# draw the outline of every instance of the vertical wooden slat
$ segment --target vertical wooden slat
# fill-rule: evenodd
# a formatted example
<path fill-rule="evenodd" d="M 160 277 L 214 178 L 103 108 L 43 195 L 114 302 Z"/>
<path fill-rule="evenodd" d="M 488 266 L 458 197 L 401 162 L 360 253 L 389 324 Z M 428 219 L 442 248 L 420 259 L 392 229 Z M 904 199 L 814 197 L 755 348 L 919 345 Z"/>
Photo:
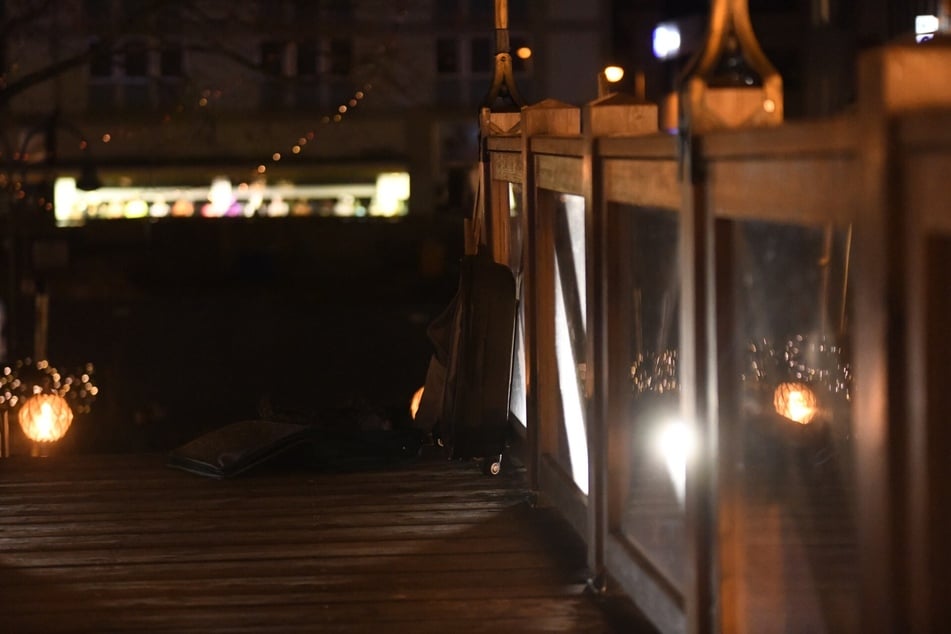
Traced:
<path fill-rule="evenodd" d="M 859 60 L 859 114 L 862 125 L 862 196 L 855 228 L 856 261 L 855 379 L 855 435 L 857 447 L 857 471 L 863 632 L 904 631 L 929 619 L 920 594 L 911 588 L 925 582 L 907 555 L 907 543 L 922 536 L 909 533 L 928 524 L 926 508 L 935 501 L 918 502 L 917 486 L 926 482 L 914 453 L 915 439 L 927 434 L 924 418 L 911 416 L 916 398 L 912 367 L 921 361 L 909 357 L 908 338 L 909 318 L 909 277 L 923 273 L 909 266 L 909 248 L 920 249 L 921 243 L 909 243 L 910 232 L 901 188 L 906 175 L 901 172 L 894 122 L 900 113 L 951 105 L 951 52 L 945 47 L 921 47 L 894 45 L 866 52 Z"/>
<path fill-rule="evenodd" d="M 617 236 L 611 234 L 603 162 L 599 157 L 598 139 L 611 135 L 649 134 L 657 132 L 657 105 L 635 100 L 632 96 L 613 94 L 587 104 L 583 110 L 583 134 L 585 139 L 582 174 L 586 213 L 585 228 L 586 245 L 588 334 L 586 340 L 586 411 L 589 463 L 589 526 L 588 551 L 589 565 L 598 586 L 602 585 L 605 566 L 605 547 L 608 533 L 619 529 L 629 479 L 627 467 L 631 460 L 632 446 L 624 440 L 629 433 L 623 414 L 607 417 L 612 401 L 627 400 L 610 388 L 619 373 L 611 369 L 612 360 L 625 357 L 631 347 L 618 344 L 617 338 L 623 338 L 618 318 L 613 319 L 617 332 L 611 329 L 611 315 L 617 315 L 618 298 L 626 295 L 623 287 L 611 292 L 610 271 L 625 254 L 619 248 Z"/>
<path fill-rule="evenodd" d="M 601 163 L 597 156 L 597 141 L 591 130 L 591 106 L 584 109 L 585 144 L 582 174 L 585 205 L 585 241 L 587 289 L 581 289 L 586 292 L 587 328 L 585 343 L 585 361 L 587 369 L 584 388 L 586 415 L 588 454 L 588 515 L 587 558 L 593 586 L 598 589 L 604 589 L 605 543 L 608 527 L 608 503 L 607 490 L 608 474 L 606 424 L 604 413 L 606 398 L 606 369 L 608 336 L 605 314 L 607 302 L 605 284 L 606 234 L 606 205 L 604 200 Z"/>
<path fill-rule="evenodd" d="M 684 420 L 696 435 L 696 453 L 687 465 L 686 503 L 687 553 L 688 568 L 685 589 L 688 630 L 692 634 L 707 634 L 717 630 L 715 581 L 716 471 L 717 459 L 715 405 L 710 403 L 711 394 L 715 395 L 714 354 L 710 353 L 715 343 L 711 338 L 714 321 L 715 302 L 711 295 L 713 263 L 710 243 L 713 234 L 712 215 L 706 203 L 699 139 L 695 137 L 686 142 L 682 158 L 683 194 L 680 241 L 681 313 L 680 385 L 681 389 L 681 410 Z"/>
<path fill-rule="evenodd" d="M 931 186 L 951 179 L 951 145 L 945 141 L 927 149 L 909 146 L 906 140 L 899 138 L 903 176 L 902 207 L 908 227 L 906 242 L 907 276 L 906 283 L 908 319 L 905 338 L 907 348 L 909 456 L 908 510 L 908 569 L 911 626 L 915 632 L 938 632 L 951 618 L 951 604 L 946 599 L 951 583 L 951 550 L 947 538 L 951 531 L 951 483 L 945 466 L 951 450 L 951 393 L 948 389 L 947 361 L 951 356 L 951 338 L 948 334 L 947 317 L 951 308 L 951 236 L 947 229 L 951 213 L 944 198 L 936 195 Z"/>
<path fill-rule="evenodd" d="M 549 196 L 541 196 L 537 190 L 537 176 L 535 156 L 530 146 L 533 136 L 550 135 L 577 135 L 580 131 L 580 111 L 575 107 L 553 100 L 548 100 L 523 108 L 521 125 L 522 141 L 521 155 L 522 159 L 525 269 L 523 279 L 525 308 L 527 437 L 529 448 L 529 480 L 534 488 L 538 487 L 540 458 L 544 454 L 557 451 L 559 408 L 553 406 L 553 399 L 559 394 L 554 358 L 554 319 L 553 224 L 553 199 Z"/>

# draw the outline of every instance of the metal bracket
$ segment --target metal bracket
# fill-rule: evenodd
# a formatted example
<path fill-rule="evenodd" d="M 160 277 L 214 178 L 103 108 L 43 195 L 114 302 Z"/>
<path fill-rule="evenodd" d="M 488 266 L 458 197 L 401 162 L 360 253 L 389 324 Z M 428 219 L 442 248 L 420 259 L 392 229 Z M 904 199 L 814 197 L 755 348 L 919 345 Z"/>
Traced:
<path fill-rule="evenodd" d="M 495 0 L 495 20 L 496 48 L 493 79 L 489 90 L 482 102 L 482 107 L 494 112 L 518 112 L 525 104 L 515 84 L 508 27 L 508 0 Z M 501 107 L 495 107 L 501 99 Z"/>

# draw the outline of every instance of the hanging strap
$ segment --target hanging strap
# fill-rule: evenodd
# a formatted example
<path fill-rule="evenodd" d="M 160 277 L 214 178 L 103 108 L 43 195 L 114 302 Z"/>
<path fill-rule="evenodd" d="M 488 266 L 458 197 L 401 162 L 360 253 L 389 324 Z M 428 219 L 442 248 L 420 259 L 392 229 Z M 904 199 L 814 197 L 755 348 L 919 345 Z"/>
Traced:
<path fill-rule="evenodd" d="M 480 160 L 479 167 L 479 176 L 475 193 L 473 210 L 470 218 L 466 219 L 464 227 L 465 233 L 465 244 L 464 246 L 466 255 L 473 255 L 477 253 L 483 240 L 483 232 L 485 212 L 484 197 L 484 165 Z"/>

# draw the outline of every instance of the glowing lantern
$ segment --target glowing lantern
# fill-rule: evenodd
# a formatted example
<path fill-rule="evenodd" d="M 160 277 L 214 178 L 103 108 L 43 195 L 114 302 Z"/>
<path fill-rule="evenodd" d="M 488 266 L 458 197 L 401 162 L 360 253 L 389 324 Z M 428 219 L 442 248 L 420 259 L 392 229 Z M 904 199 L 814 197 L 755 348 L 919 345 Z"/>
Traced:
<path fill-rule="evenodd" d="M 423 395 L 425 386 L 421 386 L 413 395 L 411 400 L 410 407 L 411 418 L 415 420 Z"/>
<path fill-rule="evenodd" d="M 818 412 L 818 403 L 816 395 L 806 384 L 798 382 L 785 382 L 778 385 L 774 392 L 774 409 L 780 415 L 794 422 L 804 425 L 810 424 Z"/>
<path fill-rule="evenodd" d="M 604 68 L 602 72 L 605 79 L 611 83 L 616 83 L 623 79 L 625 72 L 622 67 L 615 65 L 609 65 Z"/>
<path fill-rule="evenodd" d="M 73 417 L 73 413 L 65 399 L 61 396 L 54 394 L 36 394 L 25 401 L 19 412 L 19 423 L 26 436 L 37 443 L 52 443 L 62 438 L 70 427 Z"/>

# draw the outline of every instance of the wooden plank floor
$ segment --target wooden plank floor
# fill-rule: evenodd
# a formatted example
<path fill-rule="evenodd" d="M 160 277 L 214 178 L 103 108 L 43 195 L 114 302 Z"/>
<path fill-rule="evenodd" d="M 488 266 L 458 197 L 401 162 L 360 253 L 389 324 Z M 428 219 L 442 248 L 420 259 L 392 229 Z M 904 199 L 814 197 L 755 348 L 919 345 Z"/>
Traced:
<path fill-rule="evenodd" d="M 428 458 L 383 471 L 333 473 L 264 467 L 228 481 L 211 480 L 165 467 L 161 455 L 112 455 L 0 460 L 0 629 L 5 632 L 441 632 L 644 632 L 623 600 L 591 596 L 584 591 L 583 550 L 549 511 L 533 508 L 520 472 L 514 468 L 495 478 L 482 475 L 475 464 Z"/>

